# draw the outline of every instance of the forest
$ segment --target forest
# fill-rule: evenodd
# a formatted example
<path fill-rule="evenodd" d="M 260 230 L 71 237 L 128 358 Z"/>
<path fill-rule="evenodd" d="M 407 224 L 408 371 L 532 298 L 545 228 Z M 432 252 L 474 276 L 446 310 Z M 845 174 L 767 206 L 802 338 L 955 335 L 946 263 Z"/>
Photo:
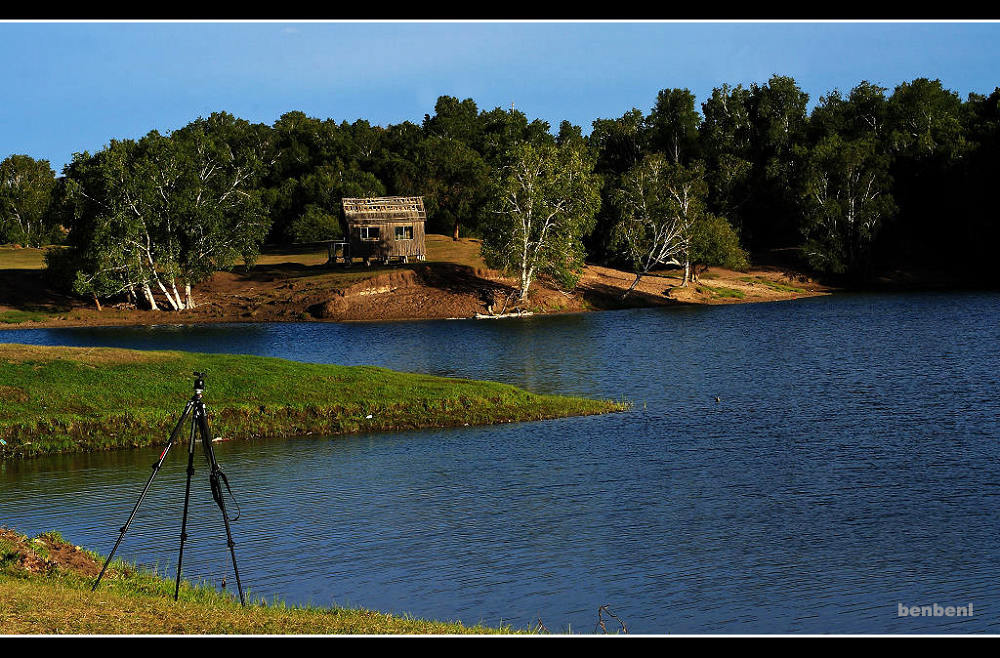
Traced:
<path fill-rule="evenodd" d="M 0 162 L 0 243 L 63 247 L 47 251 L 51 281 L 75 293 L 105 299 L 125 295 L 154 309 L 163 299 L 171 310 L 191 307 L 191 287 L 216 271 L 254 262 L 262 245 L 289 245 L 333 239 L 342 235 L 341 196 L 422 195 L 426 202 L 429 232 L 482 239 L 487 263 L 521 276 L 523 296 L 535 275 L 547 274 L 571 287 L 583 261 L 633 270 L 637 277 L 663 266 L 679 266 L 696 276 L 698 264 L 744 268 L 751 262 L 780 258 L 840 284 L 863 286 L 882 272 L 905 270 L 985 275 L 1000 226 L 990 190 L 1000 172 L 1000 87 L 988 96 L 971 93 L 964 98 L 935 80 L 919 78 L 890 90 L 864 81 L 845 93 L 833 90 L 813 104 L 792 77 L 775 75 L 765 84 L 721 85 L 699 104 L 688 89 L 670 88 L 659 91 L 648 114 L 634 107 L 620 117 L 595 119 L 588 134 L 566 120 L 556 127 L 513 108 L 480 109 L 474 100 L 442 96 L 424 120 L 385 126 L 317 118 L 292 110 L 268 126 L 218 111 L 164 135 L 154 130 L 139 139 L 111 139 L 101 151 L 76 153 L 58 176 L 46 161 L 15 154 Z"/>

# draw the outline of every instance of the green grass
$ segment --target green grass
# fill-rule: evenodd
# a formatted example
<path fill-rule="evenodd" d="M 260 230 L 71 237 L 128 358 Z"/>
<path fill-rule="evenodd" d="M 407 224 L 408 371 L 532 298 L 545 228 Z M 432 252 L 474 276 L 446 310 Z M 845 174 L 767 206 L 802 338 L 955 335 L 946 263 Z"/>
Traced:
<path fill-rule="evenodd" d="M 713 287 L 703 283 L 699 285 L 699 287 L 708 291 L 714 296 L 722 298 L 732 298 L 741 299 L 745 298 L 745 293 L 739 290 L 721 286 Z"/>
<path fill-rule="evenodd" d="M 9 324 L 16 324 L 28 322 L 43 322 L 52 318 L 55 315 L 50 313 L 22 310 L 10 310 L 0 312 L 0 323 Z"/>
<path fill-rule="evenodd" d="M 44 533 L 33 539 L 0 527 L 0 634 L 331 634 L 491 634 L 521 632 L 507 627 L 466 626 L 457 622 L 430 621 L 360 609 L 290 606 L 278 600 L 267 601 L 251 594 L 248 607 L 243 608 L 233 596 L 202 583 L 182 582 L 178 602 L 173 601 L 174 581 L 121 561 L 113 561 L 96 592 L 89 591 L 104 557 L 68 543 L 57 533 Z"/>
<path fill-rule="evenodd" d="M 64 306 L 52 306 L 50 307 L 29 305 L 22 308 L 15 310 L 0 311 L 0 323 L 11 324 L 16 324 L 28 322 L 43 322 L 67 313 L 72 310 L 68 307 Z"/>
<path fill-rule="evenodd" d="M 192 370 L 207 370 L 205 398 L 214 435 L 229 439 L 332 434 L 501 423 L 603 413 L 628 409 L 628 402 L 536 394 L 505 384 L 397 372 L 378 367 L 313 364 L 256 356 L 93 348 L 79 348 L 0 344 L 0 440 L 0 457 L 21 457 L 60 452 L 75 452 L 144 446 L 164 442 L 192 393 Z"/>
<path fill-rule="evenodd" d="M 481 269 L 486 267 L 480 251 L 481 240 L 475 239 L 463 238 L 457 241 L 448 236 L 436 234 L 427 234 L 425 239 L 427 252 L 427 262 L 434 263 L 447 263 L 465 266 L 474 270 Z"/>
<path fill-rule="evenodd" d="M 747 277 L 741 277 L 741 280 L 747 282 L 764 285 L 766 287 L 779 292 L 803 293 L 806 292 L 804 289 L 774 281 L 761 277 L 755 277 L 749 276 Z"/>
<path fill-rule="evenodd" d="M 9 269 L 40 269 L 44 267 L 44 258 L 45 248 L 22 248 L 11 245 L 0 245 L 0 270 Z"/>

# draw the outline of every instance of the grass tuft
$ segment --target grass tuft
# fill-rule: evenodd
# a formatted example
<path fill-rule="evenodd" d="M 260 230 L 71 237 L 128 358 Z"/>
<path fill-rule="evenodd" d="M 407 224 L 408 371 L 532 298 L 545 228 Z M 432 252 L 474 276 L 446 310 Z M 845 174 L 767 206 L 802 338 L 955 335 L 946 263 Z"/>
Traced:
<path fill-rule="evenodd" d="M 745 298 L 745 294 L 743 291 L 731 288 L 721 286 L 713 287 L 703 283 L 698 286 L 702 289 L 706 290 L 714 296 L 721 298 L 732 298 L 741 299 Z"/>
<path fill-rule="evenodd" d="M 89 591 L 105 557 L 66 542 L 58 533 L 48 532 L 31 539 L 8 528 L 0 527 L 0 629 L 5 634 L 447 634 L 529 633 L 506 626 L 495 628 L 416 619 L 408 615 L 394 615 L 363 609 L 291 606 L 277 599 L 252 598 L 244 609 L 230 593 L 221 592 L 206 583 L 182 581 L 178 602 L 173 600 L 174 582 L 124 561 L 112 561 L 96 593 Z"/>

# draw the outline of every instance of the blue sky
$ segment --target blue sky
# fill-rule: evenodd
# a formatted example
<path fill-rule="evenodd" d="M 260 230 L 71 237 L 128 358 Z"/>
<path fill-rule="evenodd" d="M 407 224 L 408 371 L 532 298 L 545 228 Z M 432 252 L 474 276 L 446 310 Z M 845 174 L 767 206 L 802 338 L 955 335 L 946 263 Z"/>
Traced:
<path fill-rule="evenodd" d="M 409 120 L 419 123 L 440 94 L 474 99 L 482 110 L 511 105 L 554 126 L 565 118 L 589 131 L 593 119 L 617 117 L 633 107 L 648 111 L 661 88 L 688 87 L 700 103 L 720 84 L 764 82 L 774 73 L 793 76 L 814 101 L 836 87 L 845 92 L 864 78 L 889 88 L 917 77 L 937 78 L 964 98 L 969 92 L 988 93 L 1000 84 L 1000 23 L 587 23 L 488 23 L 480 22 L 412 23 L 30 23 L 0 22 L 0 159 L 16 152 L 50 160 L 57 173 L 76 151 L 100 149 L 111 138 L 138 137 L 153 129 L 169 131 L 214 111 L 225 110 L 251 121 L 271 123 L 289 109 L 339 121 L 364 118 L 381 125 Z"/>

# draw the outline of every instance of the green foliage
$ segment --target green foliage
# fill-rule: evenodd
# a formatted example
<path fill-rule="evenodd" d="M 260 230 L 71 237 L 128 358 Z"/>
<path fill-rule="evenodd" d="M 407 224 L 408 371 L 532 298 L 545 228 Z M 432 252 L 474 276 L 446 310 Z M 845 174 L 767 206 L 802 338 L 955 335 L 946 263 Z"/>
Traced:
<path fill-rule="evenodd" d="M 848 140 L 864 138 L 885 139 L 889 120 L 888 100 L 885 96 L 886 89 L 863 80 L 845 99 L 837 90 L 821 98 L 819 103 L 810 116 L 809 128 L 810 140 L 814 142 L 827 136 L 836 135 Z"/>
<path fill-rule="evenodd" d="M 663 89 L 658 94 L 656 103 L 646 121 L 650 135 L 649 140 L 651 149 L 665 154 L 670 161 L 676 164 L 686 164 L 700 157 L 698 129 L 702 119 L 695 108 L 695 96 L 687 89 Z"/>
<path fill-rule="evenodd" d="M 308 117 L 303 112 L 288 112 L 272 126 L 273 163 L 266 171 L 261 184 L 261 198 L 273 221 L 268 237 L 269 242 L 286 244 L 300 241 L 299 232 L 305 215 L 321 211 L 338 219 L 342 218 L 341 197 L 381 196 L 386 194 L 386 185 L 378 174 L 387 158 L 383 132 L 365 122 L 357 122 L 353 125 Z M 314 206 L 319 210 L 309 211 L 308 206 Z"/>
<path fill-rule="evenodd" d="M 0 323 L 7 324 L 18 324 L 28 322 L 42 322 L 51 318 L 53 314 L 40 311 L 12 310 L 0 311 Z"/>
<path fill-rule="evenodd" d="M 558 135 L 556 137 L 556 144 L 560 146 L 570 143 L 578 147 L 585 147 L 586 141 L 582 133 L 581 127 L 564 120 L 560 124 Z"/>
<path fill-rule="evenodd" d="M 462 142 L 448 137 L 429 137 L 422 141 L 417 151 L 417 160 L 421 173 L 419 178 L 428 218 L 428 232 L 449 233 L 457 240 L 462 225 L 466 225 L 475 231 L 486 199 L 490 171 L 482 157 L 473 149 Z"/>
<path fill-rule="evenodd" d="M 486 112 L 481 112 L 478 119 L 481 126 L 479 141 L 470 145 L 479 152 L 490 167 L 496 172 L 511 163 L 509 159 L 516 145 L 523 142 L 538 145 L 552 144 L 556 142 L 550 132 L 550 127 L 547 122 L 537 119 L 530 121 L 524 113 L 514 109 L 506 110 L 499 107 Z"/>
<path fill-rule="evenodd" d="M 806 161 L 802 187 L 802 201 L 805 212 L 803 230 L 806 240 L 806 254 L 810 264 L 820 272 L 866 276 L 870 271 L 872 247 L 882 224 L 895 213 L 895 204 L 889 192 L 888 157 L 882 153 L 873 139 L 860 139 L 845 141 L 837 135 L 831 135 L 818 143 L 811 151 L 801 152 Z"/>
<path fill-rule="evenodd" d="M 749 276 L 745 277 L 741 277 L 741 280 L 752 283 L 755 285 L 763 285 L 763 286 L 778 292 L 804 293 L 806 290 L 798 287 L 769 280 L 763 277 L 758 277 Z"/>
<path fill-rule="evenodd" d="M 707 181 L 710 191 L 708 202 L 712 211 L 729 217 L 738 228 L 744 224 L 744 207 L 752 192 L 750 177 L 753 166 L 751 148 L 753 136 L 751 122 L 751 104 L 750 91 L 739 85 L 733 88 L 725 84 L 714 90 L 710 98 L 703 104 L 704 120 L 699 128 L 699 136 L 707 167 Z"/>
<path fill-rule="evenodd" d="M 949 225 L 950 239 L 946 245 L 957 257 L 946 260 L 964 269 L 976 268 L 988 273 L 992 267 L 996 245 L 1000 240 L 1000 217 L 989 209 L 995 207 L 995 189 L 997 174 L 1000 170 L 1000 86 L 988 96 L 971 95 L 965 109 L 966 138 L 970 147 L 968 155 L 954 165 L 956 185 L 951 195 L 954 204 L 951 209 Z"/>
<path fill-rule="evenodd" d="M 737 233 L 725 218 L 705 212 L 693 226 L 691 241 L 691 262 L 706 266 L 718 266 L 739 271 L 746 271 L 750 266 L 749 258 L 746 251 L 741 246 Z"/>
<path fill-rule="evenodd" d="M 154 131 L 139 140 L 112 140 L 106 148 L 94 155 L 77 154 L 67 168 L 62 214 L 72 219 L 67 249 L 48 258 L 52 271 L 78 294 L 106 297 L 123 294 L 154 306 L 152 290 L 160 289 L 173 309 L 183 308 L 191 299 L 183 300 L 178 289 L 200 282 L 218 270 L 231 268 L 238 260 L 252 265 L 270 224 L 260 198 L 258 183 L 270 159 L 269 128 L 256 126 L 225 113 L 216 113 L 205 119 L 199 119 L 166 137 Z"/>
<path fill-rule="evenodd" d="M 316 205 L 311 204 L 306 207 L 302 216 L 294 220 L 290 228 L 293 239 L 297 242 L 315 242 L 340 238 L 343 234 L 342 226 L 339 217 Z"/>
<path fill-rule="evenodd" d="M 253 125 L 221 112 L 166 135 L 153 132 L 139 140 L 113 140 L 96 154 L 78 153 L 57 180 L 46 162 L 13 155 L 0 165 L 0 240 L 43 245 L 63 238 L 59 226 L 69 229 L 68 249 L 49 257 L 51 277 L 82 295 L 125 296 L 148 306 L 166 293 L 185 304 L 172 288 L 201 280 L 216 269 L 253 262 L 262 241 L 288 243 L 337 234 L 343 196 L 424 195 L 430 231 L 481 236 L 504 233 L 494 201 L 526 143 L 536 149 L 565 148 L 585 154 L 600 182 L 600 198 L 575 245 L 551 274 L 569 284 L 583 257 L 616 267 L 635 264 L 622 249 L 620 229 L 626 217 L 616 195 L 628 186 L 628 173 L 653 154 L 689 168 L 702 164 L 704 214 L 721 218 L 702 227 L 706 242 L 691 247 L 707 262 L 737 264 L 748 252 L 795 249 L 818 271 L 863 279 L 880 269 L 923 266 L 929 261 L 956 268 L 987 262 L 1000 231 L 990 194 L 1000 163 L 996 94 L 963 99 L 936 80 L 919 78 L 898 85 L 888 97 L 885 88 L 864 80 L 847 93 L 831 90 L 809 114 L 807 96 L 792 77 L 773 75 L 765 84 L 719 85 L 697 110 L 692 92 L 682 88 L 661 89 L 647 114 L 635 107 L 617 118 L 593 120 L 590 134 L 564 120 L 554 136 L 548 124 L 513 108 L 480 109 L 473 100 L 442 95 L 424 120 L 379 127 L 361 119 L 348 124 L 289 111 L 271 126 Z M 842 221 L 857 190 L 848 191 L 850 172 L 870 172 L 880 191 L 877 204 L 865 202 L 870 218 L 851 230 Z"/>
<path fill-rule="evenodd" d="M 602 177 L 601 202 L 596 218 L 594 231 L 585 240 L 589 254 L 603 262 L 616 264 L 620 257 L 620 246 L 616 244 L 615 229 L 621 222 L 619 207 L 612 201 L 616 191 L 622 187 L 621 179 L 627 171 L 637 165 L 648 151 L 648 122 L 640 110 L 634 108 L 617 119 L 597 119 L 592 124 L 592 131 L 586 143 L 591 154 L 595 159 L 595 172 Z"/>
<path fill-rule="evenodd" d="M 942 254 L 949 254 L 948 261 L 958 262 L 964 254 L 969 253 L 970 240 L 979 241 L 960 229 L 973 223 L 975 215 L 984 212 L 983 206 L 971 210 L 971 215 L 954 218 L 954 213 L 975 190 L 970 184 L 966 163 L 976 155 L 966 136 L 967 111 L 957 94 L 945 89 L 939 80 L 918 79 L 898 85 L 887 103 L 888 124 L 885 138 L 881 140 L 880 147 L 891 156 L 889 171 L 892 181 L 892 196 L 899 209 L 898 220 L 887 225 L 880 238 L 882 262 L 897 268 L 902 263 L 920 264 L 938 261 Z"/>
<path fill-rule="evenodd" d="M 806 110 L 808 99 L 792 78 L 774 75 L 766 85 L 753 84 L 748 88 L 723 86 L 714 90 L 712 96 L 703 106 L 705 118 L 700 130 L 707 167 L 710 190 L 709 206 L 712 211 L 729 218 L 743 239 L 754 248 L 793 245 L 797 238 L 797 198 L 793 185 L 795 174 L 794 147 L 805 139 L 808 120 Z"/>
<path fill-rule="evenodd" d="M 56 182 L 55 175 L 47 160 L 36 160 L 26 155 L 12 155 L 0 162 L 0 243 L 12 243 L 24 246 L 43 246 L 59 238 L 58 225 L 51 211 L 51 203 Z"/>
<path fill-rule="evenodd" d="M 479 139 L 481 129 L 478 109 L 475 102 L 471 98 L 460 101 L 456 98 L 449 96 L 440 96 L 436 102 L 434 116 L 425 115 L 423 126 L 424 134 L 429 137 L 436 137 L 459 142 L 469 145 L 475 144 Z"/>
<path fill-rule="evenodd" d="M 174 189 L 159 184 L 158 189 L 176 209 L 179 240 L 178 264 L 187 283 L 199 282 L 219 269 L 230 269 L 238 260 L 252 266 L 270 226 L 257 184 L 274 156 L 268 126 L 254 125 L 223 112 L 194 121 L 173 134 L 170 141 L 175 142 L 180 162 L 176 165 L 171 162 L 157 168 L 161 173 L 169 166 L 179 166 L 180 172 Z"/>
<path fill-rule="evenodd" d="M 637 275 L 645 274 L 656 266 L 688 264 L 715 265 L 741 270 L 749 268 L 747 254 L 740 246 L 738 236 L 727 220 L 706 211 L 706 199 L 708 188 L 703 165 L 698 161 L 689 166 L 671 162 L 664 156 L 657 153 L 646 157 L 622 177 L 622 185 L 613 196 L 613 203 L 618 207 L 621 218 L 614 232 L 614 242 L 628 257 Z"/>
<path fill-rule="evenodd" d="M 643 274 L 658 266 L 681 263 L 687 257 L 690 250 L 693 226 L 703 212 L 705 188 L 701 170 L 674 163 L 661 154 L 655 153 L 647 156 L 622 176 L 618 188 L 611 193 L 611 200 L 620 218 L 612 233 L 612 244 L 626 256 L 637 274 Z"/>
<path fill-rule="evenodd" d="M 574 287 L 583 267 L 585 253 L 581 237 L 593 227 L 595 214 L 600 204 L 599 179 L 593 172 L 593 161 L 582 149 L 570 142 L 560 146 L 523 143 L 514 148 L 509 157 L 511 164 L 503 169 L 493 193 L 489 208 L 494 217 L 484 232 L 482 251 L 488 265 L 518 275 L 520 279 L 520 298 L 523 303 L 527 299 L 532 282 L 538 274 L 551 276 L 565 287 Z"/>
<path fill-rule="evenodd" d="M 925 78 L 918 78 L 911 82 L 899 84 L 888 103 L 888 110 L 890 126 L 889 143 L 895 153 L 913 157 L 926 157 L 937 155 L 948 157 L 958 157 L 966 146 L 962 126 L 962 102 L 956 93 L 945 90 L 939 80 L 932 81 Z"/>
<path fill-rule="evenodd" d="M 722 298 L 745 299 L 745 292 L 735 289 L 721 286 L 710 286 L 703 283 L 699 285 L 700 289 L 706 290 L 714 297 Z"/>

